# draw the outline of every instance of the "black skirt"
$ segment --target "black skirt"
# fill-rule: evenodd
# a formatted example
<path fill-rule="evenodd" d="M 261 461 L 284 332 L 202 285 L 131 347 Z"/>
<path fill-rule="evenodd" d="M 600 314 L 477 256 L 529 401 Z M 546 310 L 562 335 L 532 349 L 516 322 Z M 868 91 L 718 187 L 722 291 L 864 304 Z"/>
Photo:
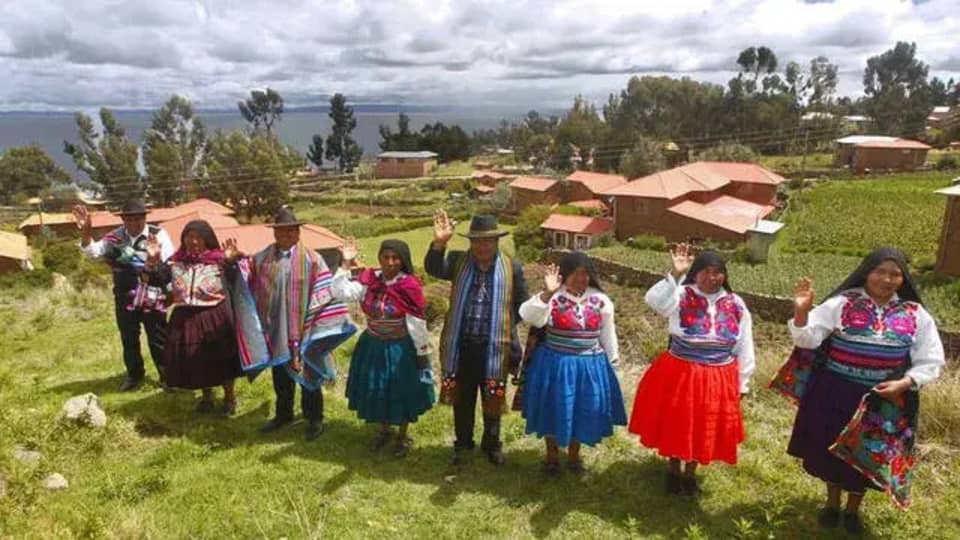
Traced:
<path fill-rule="evenodd" d="M 167 385 L 175 388 L 196 389 L 218 386 L 243 375 L 238 350 L 232 315 L 229 302 L 225 301 L 213 307 L 179 306 L 174 309 L 168 328 L 168 335 L 164 352 L 164 370 Z"/>

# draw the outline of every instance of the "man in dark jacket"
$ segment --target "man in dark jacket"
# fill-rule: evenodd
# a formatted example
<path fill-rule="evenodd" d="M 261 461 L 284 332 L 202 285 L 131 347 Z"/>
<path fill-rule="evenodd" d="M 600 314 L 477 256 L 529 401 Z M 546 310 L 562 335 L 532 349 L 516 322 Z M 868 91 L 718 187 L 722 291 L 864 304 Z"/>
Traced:
<path fill-rule="evenodd" d="M 429 275 L 452 282 L 450 301 L 440 342 L 440 357 L 443 373 L 440 401 L 453 405 L 456 437 L 453 463 L 458 466 L 465 461 L 465 453 L 474 447 L 473 436 L 477 393 L 480 392 L 484 423 L 484 430 L 481 447 L 492 464 L 504 464 L 500 434 L 500 419 L 506 408 L 506 378 L 511 368 L 519 363 L 521 352 L 516 326 L 520 320 L 519 307 L 528 297 L 522 264 L 499 250 L 499 239 L 509 233 L 498 230 L 496 217 L 487 215 L 475 216 L 465 237 L 470 239 L 470 250 L 446 252 L 446 245 L 454 233 L 454 223 L 442 209 L 435 214 L 435 237 L 425 257 L 424 266 Z"/>

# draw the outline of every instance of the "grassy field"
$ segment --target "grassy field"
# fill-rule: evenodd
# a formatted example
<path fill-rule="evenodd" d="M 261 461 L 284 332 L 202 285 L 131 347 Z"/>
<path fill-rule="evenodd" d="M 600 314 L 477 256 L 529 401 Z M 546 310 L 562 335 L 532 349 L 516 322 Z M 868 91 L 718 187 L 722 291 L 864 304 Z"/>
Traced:
<path fill-rule="evenodd" d="M 898 246 L 916 259 L 932 261 L 935 256 L 943 221 L 945 198 L 933 191 L 948 186 L 955 172 L 929 172 L 925 173 L 895 174 L 862 179 L 825 182 L 814 187 L 792 192 L 785 221 L 787 225 L 781 245 L 800 251 L 864 254 L 880 244 Z"/>
<path fill-rule="evenodd" d="M 781 155 L 760 156 L 759 164 L 765 167 L 780 174 L 790 174 L 806 170 L 811 171 L 828 169 L 833 167 L 834 153 L 811 153 L 804 158 L 803 156 L 779 156 Z"/>
<path fill-rule="evenodd" d="M 417 448 L 403 461 L 367 450 L 373 432 L 345 408 L 342 385 L 326 392 L 326 433 L 312 444 L 302 441 L 302 423 L 268 437 L 255 432 L 271 411 L 272 390 L 267 376 L 240 384 L 240 415 L 228 420 L 194 415 L 195 396 L 184 392 L 167 394 L 150 385 L 130 394 L 114 392 L 121 379 L 120 349 L 106 290 L 0 295 L 0 405 L 5 415 L 0 427 L 0 470 L 7 481 L 6 497 L 0 505 L 0 537 L 129 538 L 321 538 L 471 538 L 476 537 L 539 538 L 808 538 L 816 534 L 815 516 L 823 490 L 784 451 L 793 415 L 792 406 L 762 387 L 788 350 L 785 328 L 759 322 L 755 330 L 759 360 L 753 395 L 744 401 L 748 435 L 738 467 L 713 466 L 703 469 L 705 495 L 695 502 L 662 495 L 663 462 L 621 429 L 598 447 L 584 450 L 588 472 L 583 478 L 545 479 L 540 470 L 542 443 L 524 434 L 522 421 L 516 413 L 506 416 L 503 431 L 508 464 L 496 471 L 478 456 L 460 471 L 447 466 L 452 438 L 452 413 L 439 405 L 411 429 Z M 880 494 L 869 494 L 864 510 L 870 533 L 877 538 L 955 538 L 960 536 L 960 420 L 955 404 L 960 397 L 958 373 L 924 391 L 923 457 L 910 512 L 899 512 Z M 665 324 L 642 306 L 642 290 L 608 286 L 616 302 L 624 360 L 618 368 L 629 412 L 636 382 L 650 354 L 665 341 Z M 98 431 L 71 426 L 56 420 L 65 398 L 85 392 L 97 392 L 110 419 L 106 429 Z M 40 464 L 30 467 L 10 457 L 15 444 L 42 451 Z M 61 472 L 71 487 L 55 494 L 38 486 L 50 472 Z M 345 367 L 351 344 L 338 351 L 338 362 Z"/>

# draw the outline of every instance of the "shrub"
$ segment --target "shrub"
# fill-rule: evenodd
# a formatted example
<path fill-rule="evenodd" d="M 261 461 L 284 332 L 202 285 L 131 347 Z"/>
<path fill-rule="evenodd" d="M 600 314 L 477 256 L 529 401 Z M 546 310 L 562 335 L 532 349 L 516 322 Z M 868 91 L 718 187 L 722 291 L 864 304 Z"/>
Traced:
<path fill-rule="evenodd" d="M 725 142 L 713 147 L 708 148 L 697 154 L 696 161 L 714 161 L 755 163 L 759 161 L 759 156 L 748 146 L 732 142 Z"/>
<path fill-rule="evenodd" d="M 607 232 L 600 235 L 597 240 L 597 245 L 600 247 L 608 247 L 612 246 L 615 242 L 615 238 L 611 233 Z"/>
<path fill-rule="evenodd" d="M 543 205 L 536 205 L 527 208 L 521 212 L 518 218 L 516 227 L 513 233 L 517 256 L 524 261 L 533 261 L 541 258 L 547 246 L 545 236 L 539 225 L 551 214 L 551 207 Z"/>
<path fill-rule="evenodd" d="M 52 285 L 53 279 L 53 272 L 46 268 L 40 268 L 31 271 L 15 272 L 10 273 L 0 276 L 0 288 L 9 289 L 20 288 L 27 289 L 48 288 Z"/>
<path fill-rule="evenodd" d="M 936 164 L 936 169 L 941 170 L 956 169 L 960 164 L 960 159 L 955 155 L 943 155 Z"/>
<path fill-rule="evenodd" d="M 640 235 L 629 238 L 626 242 L 627 246 L 632 248 L 659 251 L 667 251 L 667 243 L 663 237 L 652 235 Z"/>
<path fill-rule="evenodd" d="M 82 257 L 82 253 L 76 244 L 68 241 L 69 242 L 60 242 L 48 245 L 43 251 L 42 260 L 45 267 L 51 271 L 60 273 L 66 275 L 71 274 L 79 268 Z"/>

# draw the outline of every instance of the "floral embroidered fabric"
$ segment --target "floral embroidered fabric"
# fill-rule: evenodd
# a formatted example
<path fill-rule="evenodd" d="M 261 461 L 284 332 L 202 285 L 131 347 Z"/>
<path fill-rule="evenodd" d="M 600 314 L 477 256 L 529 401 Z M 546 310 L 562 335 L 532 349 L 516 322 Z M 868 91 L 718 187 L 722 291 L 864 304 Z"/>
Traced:
<path fill-rule="evenodd" d="M 551 326 L 563 330 L 598 330 L 602 322 L 602 311 L 605 305 L 604 299 L 597 295 L 590 295 L 584 302 L 579 302 L 561 293 L 551 300 Z"/>
<path fill-rule="evenodd" d="M 841 323 L 843 332 L 853 336 L 876 337 L 908 345 L 913 343 L 917 329 L 917 311 L 918 305 L 914 302 L 895 300 L 884 306 L 878 306 L 871 298 L 856 291 L 852 291 L 845 294 L 846 301 L 841 312 Z"/>

